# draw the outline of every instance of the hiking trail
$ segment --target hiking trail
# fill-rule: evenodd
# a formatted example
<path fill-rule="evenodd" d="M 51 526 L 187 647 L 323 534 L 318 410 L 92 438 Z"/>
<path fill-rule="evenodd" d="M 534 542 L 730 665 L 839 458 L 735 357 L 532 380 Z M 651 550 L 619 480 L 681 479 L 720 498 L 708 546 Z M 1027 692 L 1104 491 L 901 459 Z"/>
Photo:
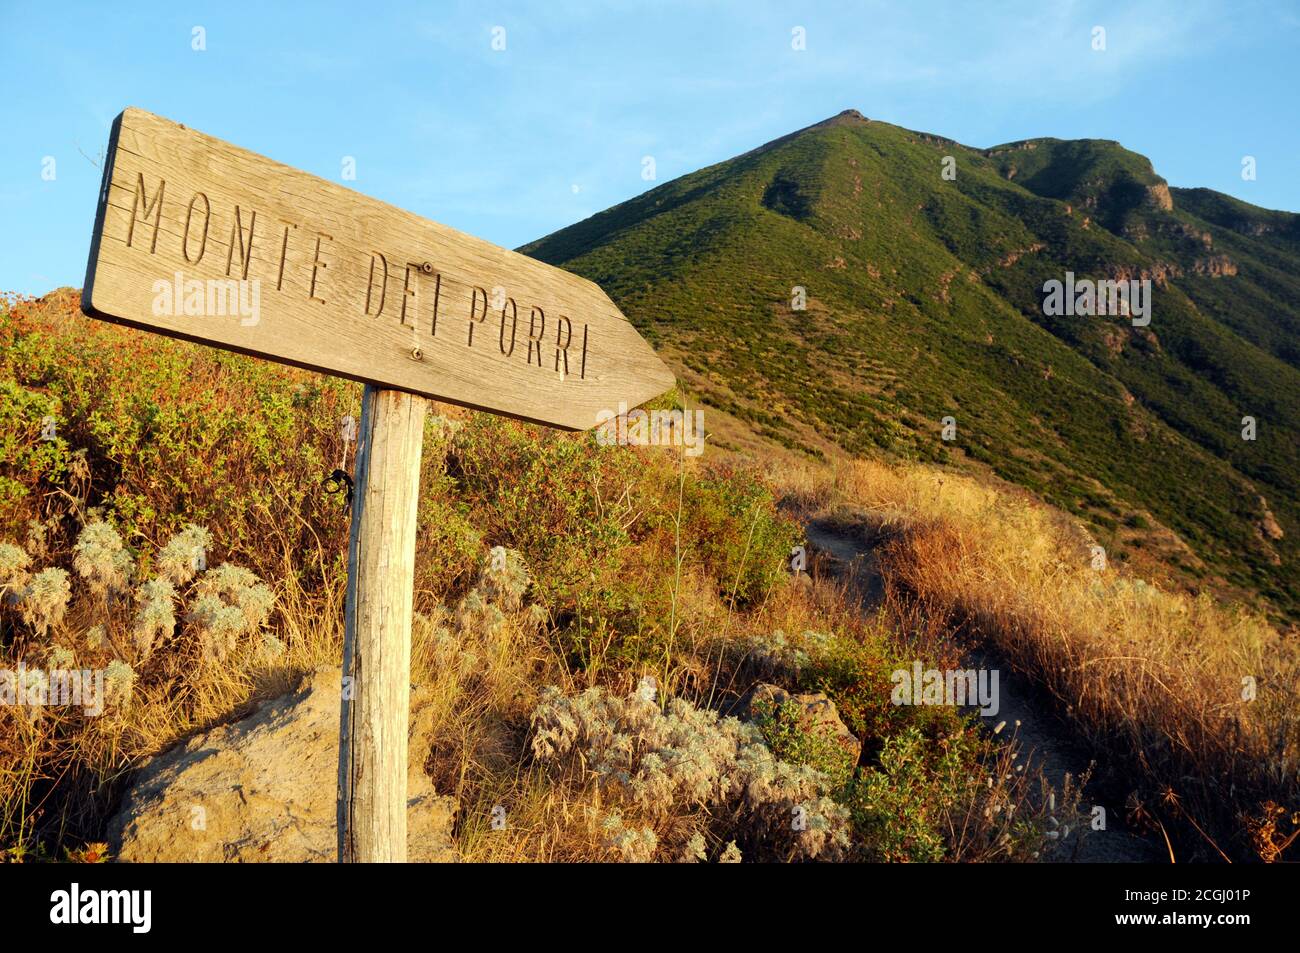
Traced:
<path fill-rule="evenodd" d="M 967 668 L 998 670 L 998 713 L 980 720 L 988 722 L 989 732 L 1000 721 L 1013 730 L 1020 745 L 1022 762 L 1040 769 L 1055 791 L 1061 791 L 1067 774 L 1078 780 L 1092 761 L 1074 741 L 1067 726 L 1044 704 L 1033 684 L 1008 661 L 985 647 L 966 647 L 962 662 Z M 1083 863 L 1156 863 L 1168 860 L 1160 845 L 1125 828 L 1122 805 L 1111 803 L 1094 790 L 1096 783 L 1091 781 L 1084 789 L 1081 806 L 1086 812 L 1094 803 L 1106 807 L 1106 830 L 1087 830 L 1081 839 L 1074 832 L 1054 854 L 1052 861 Z M 825 522 L 814 519 L 804 525 L 808 545 L 831 559 L 831 573 L 848 581 L 858 594 L 863 614 L 874 614 L 883 601 L 884 587 L 874 546 Z"/>

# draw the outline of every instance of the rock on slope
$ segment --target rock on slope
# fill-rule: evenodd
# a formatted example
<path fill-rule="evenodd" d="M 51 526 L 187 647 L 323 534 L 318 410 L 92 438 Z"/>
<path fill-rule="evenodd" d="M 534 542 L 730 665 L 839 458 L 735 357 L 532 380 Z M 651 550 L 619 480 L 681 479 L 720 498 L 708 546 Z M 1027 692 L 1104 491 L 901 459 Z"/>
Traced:
<path fill-rule="evenodd" d="M 129 862 L 332 862 L 336 855 L 336 798 L 341 672 L 337 669 L 320 669 L 307 675 L 296 692 L 266 702 L 243 720 L 200 734 L 144 763 L 108 829 L 111 848 L 117 859 Z M 426 698 L 419 689 L 413 691 L 408 786 L 408 856 L 413 862 L 454 861 L 450 838 L 455 801 L 438 795 L 422 767 L 430 748 Z"/>
<path fill-rule="evenodd" d="M 798 723 L 803 730 L 832 740 L 850 755 L 854 764 L 858 762 L 863 744 L 842 721 L 832 700 L 825 693 L 794 694 L 779 686 L 768 683 L 759 683 L 745 697 L 738 706 L 742 717 L 751 720 L 761 715 L 770 717 L 789 701 L 794 703 Z"/>

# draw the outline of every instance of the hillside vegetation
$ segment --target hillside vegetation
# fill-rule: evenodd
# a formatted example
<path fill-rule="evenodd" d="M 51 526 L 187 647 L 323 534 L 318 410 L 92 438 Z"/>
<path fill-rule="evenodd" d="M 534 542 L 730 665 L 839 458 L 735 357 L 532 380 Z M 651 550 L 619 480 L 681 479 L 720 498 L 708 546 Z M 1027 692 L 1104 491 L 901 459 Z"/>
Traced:
<path fill-rule="evenodd" d="M 1300 284 L 1300 216 L 1260 209 L 1208 190 L 1170 189 L 1144 158 L 1111 141 L 1037 139 L 982 150 L 865 118 L 851 111 L 730 160 L 681 177 L 521 249 L 599 282 L 673 366 L 691 396 L 718 412 L 710 418 L 719 444 L 762 454 L 755 440 L 829 458 L 878 454 L 992 472 L 1083 518 L 1110 558 L 1180 585 L 1257 603 L 1280 620 L 1300 619 Z M 1124 317 L 1047 317 L 1042 310 L 1044 282 L 1080 277 L 1150 280 L 1154 287 L 1149 325 L 1135 327 Z M 1254 419 L 1255 440 L 1242 439 L 1246 416 Z M 955 424 L 955 440 L 941 438 L 946 417 Z M 947 157 L 956 177 L 942 177 Z"/>
<path fill-rule="evenodd" d="M 1297 671 L 1290 645 L 1260 616 L 1145 585 L 1114 568 L 1094 570 L 1075 522 L 1028 498 L 921 464 L 742 465 L 711 452 L 698 459 L 670 451 L 621 447 L 443 407 L 427 421 L 419 518 L 412 676 L 436 698 L 428 768 L 439 791 L 458 800 L 454 846 L 468 860 L 1026 860 L 1051 858 L 1087 832 L 1088 806 L 1074 785 L 1048 799 L 1013 738 L 952 707 L 891 705 L 890 672 L 912 667 L 960 668 L 964 640 L 993 643 L 1059 702 L 1062 714 L 1097 753 L 1105 792 L 1180 859 L 1291 858 L 1296 835 Z M 350 467 L 338 422 L 360 408 L 355 384 L 94 322 L 80 315 L 75 291 L 0 305 L 0 669 L 92 668 L 110 671 L 113 690 L 104 716 L 54 706 L 0 708 L 0 848 L 7 859 L 102 859 L 104 824 L 141 759 L 200 729 L 231 719 L 340 655 L 347 509 L 322 483 L 334 466 Z M 880 612 L 864 617 L 850 582 L 827 575 L 814 557 L 809 576 L 789 572 L 789 555 L 810 515 L 832 519 L 878 546 L 888 597 Z M 759 681 L 829 696 L 865 752 L 857 765 L 783 706 L 746 724 L 724 716 Z M 788 820 L 797 807 L 809 822 L 795 837 Z M 511 819 L 504 831 L 491 826 L 498 804 Z M 1258 685 L 1250 702 L 1240 692 L 1245 675 Z"/>
<path fill-rule="evenodd" d="M 591 435 L 564 435 L 492 417 L 446 410 L 427 421 L 419 518 L 412 676 L 437 698 L 430 768 L 438 789 L 459 801 L 455 847 L 465 858 L 498 860 L 695 859 L 1028 859 L 1049 849 L 1047 816 L 1027 801 L 1036 781 L 1010 767 L 1013 754 L 953 708 L 899 708 L 889 703 L 889 672 L 919 658 L 927 665 L 955 665 L 951 646 L 901 638 L 884 619 L 864 619 L 842 589 L 792 578 L 787 563 L 801 532 L 760 472 L 700 464 L 681 454 L 601 447 Z M 196 730 L 229 720 L 340 655 L 348 512 L 322 481 L 347 460 L 338 422 L 359 411 L 360 389 L 351 383 L 93 322 L 80 315 L 75 292 L 7 304 L 0 311 L 0 370 L 6 439 L 0 446 L 0 669 L 93 668 L 111 672 L 111 705 L 101 717 L 57 706 L 0 708 L 0 847 L 9 859 L 103 856 L 98 841 L 135 764 Z M 718 717 L 759 679 L 831 694 L 854 733 L 893 755 L 861 771 L 781 710 L 756 727 Z M 806 810 L 808 837 L 793 837 L 789 819 L 794 808 Z M 507 831 L 490 826 L 497 804 L 509 811 Z M 612 733 L 632 746 L 607 748 Z M 1069 818 L 1067 790 L 1056 813 Z"/>

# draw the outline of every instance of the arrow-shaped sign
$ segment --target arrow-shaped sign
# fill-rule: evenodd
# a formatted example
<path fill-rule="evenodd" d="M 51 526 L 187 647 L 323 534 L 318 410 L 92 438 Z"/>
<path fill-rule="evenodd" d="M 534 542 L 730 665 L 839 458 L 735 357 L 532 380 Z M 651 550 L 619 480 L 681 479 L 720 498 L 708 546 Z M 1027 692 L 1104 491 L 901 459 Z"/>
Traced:
<path fill-rule="evenodd" d="M 83 310 L 90 316 L 478 409 L 568 429 L 592 428 L 601 412 L 637 405 L 673 386 L 674 376 L 600 288 L 586 279 L 444 226 L 138 109 L 127 108 L 114 122 L 83 295 Z"/>

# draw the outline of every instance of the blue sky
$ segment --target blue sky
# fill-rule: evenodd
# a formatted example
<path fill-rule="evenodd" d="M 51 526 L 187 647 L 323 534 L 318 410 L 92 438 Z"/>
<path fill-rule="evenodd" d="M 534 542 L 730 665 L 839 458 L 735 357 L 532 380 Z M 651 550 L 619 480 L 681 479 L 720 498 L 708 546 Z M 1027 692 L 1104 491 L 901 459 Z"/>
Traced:
<path fill-rule="evenodd" d="M 327 178 L 341 180 L 344 156 L 356 159 L 355 189 L 512 248 L 655 186 L 852 107 L 868 116 L 982 146 L 1036 136 L 1108 138 L 1147 155 L 1172 185 L 1212 187 L 1266 207 L 1300 211 L 1300 3 L 1178 1 L 1141 3 L 1026 2 L 933 3 L 585 2 L 259 4 L 223 3 L 22 3 L 0 0 L 0 59 L 7 73 L 0 109 L 7 142 L 0 154 L 0 290 L 34 293 L 82 283 L 99 178 L 95 165 L 115 115 L 126 105 L 138 106 Z M 1240 163 L 1247 154 L 1257 159 L 1257 180 L 1243 182 Z M 641 178 L 646 155 L 655 157 L 656 182 Z M 1105 27 L 1106 50 L 1092 49 L 1095 26 Z M 791 49 L 794 28 L 805 30 L 806 50 Z M 496 27 L 504 27 L 505 50 L 492 49 Z M 194 27 L 202 27 L 206 50 L 194 50 Z M 54 179 L 42 178 L 52 155 Z"/>

